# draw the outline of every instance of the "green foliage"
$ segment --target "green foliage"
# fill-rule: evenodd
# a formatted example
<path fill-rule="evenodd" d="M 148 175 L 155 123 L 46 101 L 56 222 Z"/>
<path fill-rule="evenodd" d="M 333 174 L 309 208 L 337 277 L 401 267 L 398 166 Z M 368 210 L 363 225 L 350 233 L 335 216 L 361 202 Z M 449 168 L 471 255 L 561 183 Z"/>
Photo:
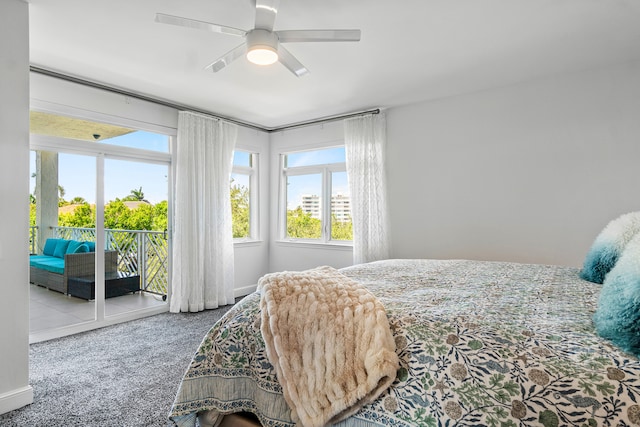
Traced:
<path fill-rule="evenodd" d="M 152 230 L 164 231 L 168 229 L 168 201 L 165 200 L 160 202 L 153 206 L 154 214 L 153 212 Z"/>
<path fill-rule="evenodd" d="M 232 179 L 230 193 L 231 197 L 231 206 L 233 222 L 232 228 L 233 230 L 233 238 L 245 238 L 250 237 L 250 207 L 249 188 L 238 184 L 234 184 Z"/>
<path fill-rule="evenodd" d="M 86 228 L 95 228 L 95 209 L 87 203 L 85 203 L 76 207 L 73 212 L 63 213 L 59 214 L 58 223 L 59 226 Z"/>
<path fill-rule="evenodd" d="M 153 230 L 153 227 L 155 211 L 153 205 L 145 203 L 140 204 L 136 209 L 130 209 L 125 205 L 123 200 L 117 199 L 105 205 L 105 228 L 110 229 L 143 230 Z"/>
<path fill-rule="evenodd" d="M 303 211 L 301 207 L 297 207 L 296 209 L 287 211 L 287 237 L 293 238 L 312 239 L 321 239 L 321 219 L 313 218 L 311 213 Z M 331 231 L 331 240 L 346 240 L 348 241 L 353 239 L 353 230 L 351 221 L 340 222 L 332 214 Z"/>
<path fill-rule="evenodd" d="M 162 231 L 168 229 L 168 201 L 162 201 L 154 205 L 147 203 L 141 203 L 138 207 L 131 209 L 125 205 L 125 201 L 144 201 L 144 194 L 141 187 L 137 190 L 132 190 L 129 196 L 109 202 L 105 207 L 105 228 L 117 230 L 139 230 Z M 69 201 L 63 200 L 64 189 L 59 187 L 60 195 L 59 206 L 67 206 L 71 204 L 78 204 L 72 212 L 64 212 L 59 214 L 58 225 L 67 227 L 88 228 L 95 228 L 95 206 L 91 205 L 82 197 L 76 197 Z M 232 211 L 234 220 L 233 225 L 234 238 L 249 237 L 249 189 L 240 185 L 234 185 L 231 189 L 231 197 Z M 30 226 L 36 226 L 36 201 L 34 196 L 30 194 Z"/>
<path fill-rule="evenodd" d="M 36 209 L 35 198 L 30 204 L 30 226 L 36 226 Z"/>
<path fill-rule="evenodd" d="M 300 206 L 293 210 L 287 210 L 287 237 L 294 238 L 298 238 L 317 239 L 321 238 L 321 220 L 311 216 L 311 213 L 305 213 Z"/>
<path fill-rule="evenodd" d="M 123 200 L 117 199 L 108 203 L 105 207 L 105 228 L 119 230 L 139 230 L 162 231 L 168 229 L 168 201 L 162 201 L 154 205 L 143 203 L 134 209 L 130 209 L 125 205 Z M 59 213 L 58 226 L 84 228 L 95 228 L 95 216 L 96 218 L 95 206 L 85 203 L 80 204 L 71 212 Z M 30 225 L 36 226 L 36 203 L 30 204 Z M 69 201 L 64 203 L 69 206 Z"/>
<path fill-rule="evenodd" d="M 353 240 L 353 225 L 351 220 L 342 222 L 337 220 L 335 216 L 332 214 L 331 235 L 331 240 L 344 240 L 348 241 Z"/>

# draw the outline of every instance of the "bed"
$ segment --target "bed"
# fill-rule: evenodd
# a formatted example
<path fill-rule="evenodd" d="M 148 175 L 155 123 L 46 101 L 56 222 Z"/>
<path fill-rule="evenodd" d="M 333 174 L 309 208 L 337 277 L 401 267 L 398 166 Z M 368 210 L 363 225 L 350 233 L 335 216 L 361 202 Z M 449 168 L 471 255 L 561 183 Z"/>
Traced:
<path fill-rule="evenodd" d="M 595 333 L 592 318 L 602 286 L 582 279 L 577 268 L 558 266 L 463 260 L 385 260 L 341 269 L 340 273 L 366 287 L 384 305 L 400 365 L 394 381 L 378 398 L 336 425 L 342 427 L 404 426 L 561 426 L 640 426 L 640 360 Z M 180 427 L 201 425 L 221 423 L 223 415 L 242 412 L 254 414 L 263 426 L 291 426 L 293 422 L 274 369 L 267 356 L 261 329 L 260 291 L 241 299 L 206 335 L 184 376 L 169 417 Z"/>

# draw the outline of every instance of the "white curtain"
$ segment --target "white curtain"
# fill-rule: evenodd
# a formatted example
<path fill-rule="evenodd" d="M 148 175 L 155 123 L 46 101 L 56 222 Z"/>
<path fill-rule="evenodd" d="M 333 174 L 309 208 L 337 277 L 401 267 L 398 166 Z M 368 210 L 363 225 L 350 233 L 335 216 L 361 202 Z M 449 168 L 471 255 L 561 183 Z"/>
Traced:
<path fill-rule="evenodd" d="M 366 115 L 345 120 L 344 125 L 346 161 L 351 201 L 353 228 L 353 258 L 354 264 L 369 262 L 388 258 L 390 253 L 390 244 L 388 220 L 385 165 L 386 127 L 386 119 L 384 113 Z"/>
<path fill-rule="evenodd" d="M 173 247 L 172 292 L 170 302 L 170 312 L 194 312 L 234 303 L 234 261 L 230 193 L 230 180 L 237 129 L 235 125 L 220 120 L 189 112 L 179 112 L 175 176 L 175 205 Z"/>

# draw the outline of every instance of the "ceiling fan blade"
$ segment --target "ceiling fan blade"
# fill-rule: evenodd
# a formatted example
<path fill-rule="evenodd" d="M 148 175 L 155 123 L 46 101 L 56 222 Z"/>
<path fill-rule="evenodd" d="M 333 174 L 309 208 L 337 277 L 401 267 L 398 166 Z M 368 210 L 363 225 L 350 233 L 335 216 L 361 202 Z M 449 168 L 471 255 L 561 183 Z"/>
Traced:
<path fill-rule="evenodd" d="M 279 0 L 256 0 L 255 28 L 264 29 L 271 31 L 273 30 L 274 24 L 276 18 Z"/>
<path fill-rule="evenodd" d="M 331 42 L 354 41 L 360 41 L 361 35 L 361 30 L 284 30 L 275 32 L 278 36 L 280 43 L 295 42 Z"/>
<path fill-rule="evenodd" d="M 232 62 L 245 54 L 247 48 L 246 43 L 242 43 L 242 44 L 236 47 L 212 63 L 205 67 L 205 69 L 210 69 L 214 72 L 218 72 Z"/>
<path fill-rule="evenodd" d="M 161 23 L 186 27 L 227 34 L 239 36 L 245 36 L 247 32 L 243 30 L 235 28 L 202 21 L 160 13 L 156 13 L 155 21 Z"/>
<path fill-rule="evenodd" d="M 281 45 L 278 45 L 278 58 L 281 63 L 288 69 L 298 77 L 304 76 L 309 73 L 308 69 L 301 64 L 290 52 Z"/>

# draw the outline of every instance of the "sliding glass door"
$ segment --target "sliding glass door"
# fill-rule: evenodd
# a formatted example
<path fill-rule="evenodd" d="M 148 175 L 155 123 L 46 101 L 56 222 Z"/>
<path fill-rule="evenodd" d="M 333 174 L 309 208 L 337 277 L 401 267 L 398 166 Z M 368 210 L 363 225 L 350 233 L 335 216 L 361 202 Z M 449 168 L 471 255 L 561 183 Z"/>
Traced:
<path fill-rule="evenodd" d="M 144 163 L 126 160 L 105 159 L 105 237 L 108 249 L 118 253 L 118 263 L 116 271 L 107 273 L 105 286 L 106 298 L 106 315 L 111 316 L 134 310 L 138 310 L 166 303 L 168 276 L 168 166 L 163 164 Z M 126 298 L 119 298 L 123 295 L 133 295 Z"/>
<path fill-rule="evenodd" d="M 52 151 L 31 151 L 31 212 L 30 271 L 31 319 L 30 328 L 33 333 L 94 321 L 96 317 L 95 292 L 95 262 L 96 258 L 95 237 L 96 224 L 95 205 L 96 162 L 94 156 L 60 153 Z"/>
<path fill-rule="evenodd" d="M 164 134 L 44 113 L 31 113 L 32 178 L 31 199 L 32 204 L 30 272 L 31 306 L 31 336 L 33 341 L 69 334 L 168 310 L 166 297 L 170 291 L 170 188 L 171 174 L 170 137 Z"/>

